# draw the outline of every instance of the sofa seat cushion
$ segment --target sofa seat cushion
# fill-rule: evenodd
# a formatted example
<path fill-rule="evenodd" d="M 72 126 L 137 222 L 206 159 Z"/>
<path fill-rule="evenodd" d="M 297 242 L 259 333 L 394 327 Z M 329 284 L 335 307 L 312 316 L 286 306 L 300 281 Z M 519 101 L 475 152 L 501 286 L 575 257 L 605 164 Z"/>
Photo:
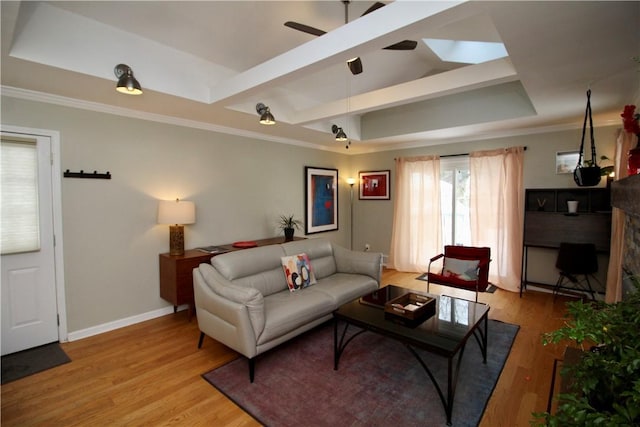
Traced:
<path fill-rule="evenodd" d="M 262 333 L 258 338 L 257 343 L 258 345 L 266 343 L 316 319 L 330 313 L 335 309 L 334 300 L 326 293 L 314 290 L 315 286 L 299 290 L 295 292 L 291 292 L 287 290 L 272 294 L 264 298 L 265 320 L 265 325 Z"/>
<path fill-rule="evenodd" d="M 486 282 L 481 283 L 477 281 L 462 280 L 458 278 L 454 277 L 444 276 L 440 274 L 428 272 L 428 278 L 429 282 L 434 283 L 440 284 L 451 287 L 476 291 L 476 283 L 478 287 L 478 291 L 485 292 L 489 284 Z"/>
<path fill-rule="evenodd" d="M 331 297 L 336 309 L 341 305 L 345 304 L 361 296 L 378 289 L 378 283 L 373 278 L 364 275 L 344 273 L 337 273 L 318 281 L 313 290 L 324 293 Z"/>

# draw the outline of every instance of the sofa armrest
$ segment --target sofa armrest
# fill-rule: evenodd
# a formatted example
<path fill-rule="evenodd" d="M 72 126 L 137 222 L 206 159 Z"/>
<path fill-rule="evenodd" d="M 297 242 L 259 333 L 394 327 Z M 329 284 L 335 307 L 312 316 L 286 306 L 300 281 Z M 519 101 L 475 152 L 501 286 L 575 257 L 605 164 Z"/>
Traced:
<path fill-rule="evenodd" d="M 239 286 L 227 280 L 221 275 L 209 264 L 202 264 L 194 270 L 194 295 L 197 309 L 203 308 L 218 317 L 223 321 L 233 325 L 242 331 L 242 321 L 241 316 L 247 316 L 251 328 L 254 346 L 265 326 L 264 311 L 264 301 L 263 296 L 257 289 Z M 198 291 L 197 287 L 202 288 Z"/>
<path fill-rule="evenodd" d="M 382 270 L 382 253 L 353 251 L 333 244 L 333 249 L 336 266 L 338 272 L 342 273 L 363 274 L 372 277 L 380 286 Z"/>

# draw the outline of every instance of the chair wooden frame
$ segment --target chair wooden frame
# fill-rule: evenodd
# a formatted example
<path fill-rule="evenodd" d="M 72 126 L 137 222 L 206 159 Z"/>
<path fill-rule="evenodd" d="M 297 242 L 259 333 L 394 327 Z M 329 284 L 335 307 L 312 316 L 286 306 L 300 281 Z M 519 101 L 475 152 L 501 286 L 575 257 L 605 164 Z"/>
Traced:
<path fill-rule="evenodd" d="M 429 292 L 430 285 L 432 282 L 437 284 L 475 292 L 475 302 L 478 302 L 478 293 L 486 291 L 489 284 L 488 279 L 489 265 L 491 260 L 490 255 L 490 248 L 486 247 L 454 246 L 452 245 L 446 245 L 443 253 L 439 254 L 431 258 L 428 265 L 427 284 L 427 292 Z M 468 281 L 456 278 L 443 276 L 441 268 L 440 273 L 431 272 L 432 263 L 444 257 L 445 258 L 455 258 L 455 259 L 479 261 L 476 271 L 477 275 L 477 280 Z"/>

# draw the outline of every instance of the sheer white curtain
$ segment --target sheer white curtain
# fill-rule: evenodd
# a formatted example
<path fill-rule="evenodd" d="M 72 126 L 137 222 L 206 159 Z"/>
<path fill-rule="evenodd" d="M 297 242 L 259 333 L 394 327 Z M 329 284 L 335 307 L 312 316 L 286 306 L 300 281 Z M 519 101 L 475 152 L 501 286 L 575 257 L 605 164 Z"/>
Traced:
<path fill-rule="evenodd" d="M 489 275 L 489 280 L 498 287 L 515 292 L 519 291 L 521 275 L 523 242 L 524 195 L 523 176 L 524 146 L 470 153 L 470 201 L 471 237 L 473 246 L 487 246 L 491 248 L 491 261 Z"/>
<path fill-rule="evenodd" d="M 611 237 L 609 261 L 607 275 L 605 299 L 606 303 L 613 303 L 622 300 L 622 267 L 625 213 L 618 208 L 612 207 L 612 218 Z M 627 154 L 633 143 L 635 136 L 631 133 L 621 130 L 616 141 L 614 163 L 615 181 L 627 177 Z"/>
<path fill-rule="evenodd" d="M 395 197 L 393 226 L 389 262 L 389 266 L 399 271 L 423 272 L 427 270 L 429 258 L 442 252 L 441 216 L 440 201 L 440 165 L 439 156 L 424 156 L 422 157 L 396 159 Z"/>

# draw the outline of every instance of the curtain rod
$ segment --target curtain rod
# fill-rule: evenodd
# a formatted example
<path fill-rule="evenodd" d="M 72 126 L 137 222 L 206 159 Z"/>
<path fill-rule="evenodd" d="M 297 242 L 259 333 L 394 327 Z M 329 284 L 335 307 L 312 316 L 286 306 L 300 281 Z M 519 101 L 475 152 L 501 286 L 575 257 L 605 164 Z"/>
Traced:
<path fill-rule="evenodd" d="M 438 157 L 442 158 L 457 157 L 464 156 L 468 156 L 471 154 L 469 153 L 460 153 L 458 154 L 441 155 Z M 523 146 L 525 152 L 527 149 L 527 147 L 525 146 Z M 397 158 L 394 158 L 394 160 L 397 160 Z"/>

